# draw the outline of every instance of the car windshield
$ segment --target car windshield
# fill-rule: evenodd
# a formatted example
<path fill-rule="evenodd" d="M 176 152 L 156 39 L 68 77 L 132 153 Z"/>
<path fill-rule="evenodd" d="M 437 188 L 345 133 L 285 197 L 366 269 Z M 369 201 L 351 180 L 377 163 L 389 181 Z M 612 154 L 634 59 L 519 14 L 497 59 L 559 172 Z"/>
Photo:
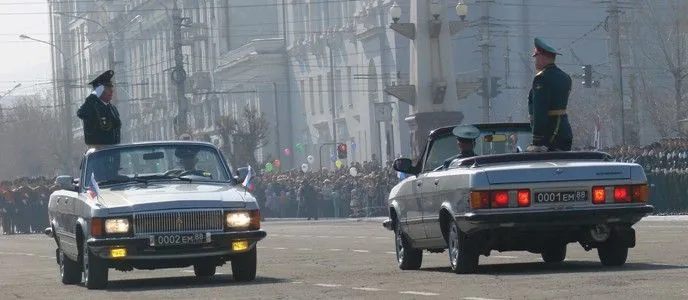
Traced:
<path fill-rule="evenodd" d="M 474 148 L 475 155 L 489 155 L 513 153 L 523 152 L 531 141 L 532 133 L 526 128 L 514 128 L 506 127 L 502 128 L 481 129 L 480 137 L 477 138 Z M 428 154 L 427 160 L 423 169 L 426 171 L 433 170 L 443 165 L 446 160 L 460 153 L 460 149 L 457 143 L 456 137 L 452 135 L 447 135 L 434 140 Z"/>
<path fill-rule="evenodd" d="M 91 175 L 99 185 L 129 182 L 147 182 L 153 180 L 165 180 L 219 182 L 227 182 L 231 179 L 228 169 L 215 148 L 209 146 L 184 144 L 171 145 L 133 145 L 129 147 L 121 147 L 100 150 L 89 155 L 86 161 L 82 179 L 85 187 L 91 186 Z"/>

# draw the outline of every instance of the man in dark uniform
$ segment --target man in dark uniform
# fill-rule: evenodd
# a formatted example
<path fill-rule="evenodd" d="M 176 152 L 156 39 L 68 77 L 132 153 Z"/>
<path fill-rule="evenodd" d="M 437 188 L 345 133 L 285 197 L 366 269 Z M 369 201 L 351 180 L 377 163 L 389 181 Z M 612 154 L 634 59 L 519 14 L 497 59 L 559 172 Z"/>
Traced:
<path fill-rule="evenodd" d="M 197 155 L 200 149 L 193 147 L 182 147 L 175 150 L 175 156 L 179 159 L 179 163 L 182 165 L 183 169 L 176 169 L 167 171 L 164 175 L 173 176 L 178 176 L 182 174 L 187 175 L 193 175 L 197 176 L 210 177 L 212 178 L 212 174 L 206 171 L 202 170 L 196 168 L 198 161 Z"/>
<path fill-rule="evenodd" d="M 453 160 L 458 159 L 472 157 L 477 155 L 474 151 L 475 144 L 475 140 L 480 136 L 480 132 L 478 128 L 474 126 L 470 125 L 462 125 L 454 127 L 452 134 L 457 137 L 457 145 L 460 151 L 460 153 L 445 160 L 443 164 L 440 168 L 447 169 Z"/>
<path fill-rule="evenodd" d="M 108 70 L 89 83 L 95 89 L 85 100 L 84 104 L 77 110 L 77 115 L 83 122 L 84 137 L 85 143 L 89 148 L 99 148 L 105 145 L 120 144 L 120 138 L 121 122 L 117 108 L 111 102 L 114 92 L 114 88 L 111 80 L 115 71 Z"/>
<path fill-rule="evenodd" d="M 531 144 L 526 151 L 531 152 L 558 151 L 571 151 L 573 135 L 566 111 L 569 96 L 572 86 L 572 81 L 569 75 L 555 65 L 556 55 L 562 55 L 558 51 L 538 38 L 534 39 L 535 48 L 534 53 L 536 68 L 538 72 L 535 77 L 528 98 L 528 104 L 530 120 L 533 135 Z"/>

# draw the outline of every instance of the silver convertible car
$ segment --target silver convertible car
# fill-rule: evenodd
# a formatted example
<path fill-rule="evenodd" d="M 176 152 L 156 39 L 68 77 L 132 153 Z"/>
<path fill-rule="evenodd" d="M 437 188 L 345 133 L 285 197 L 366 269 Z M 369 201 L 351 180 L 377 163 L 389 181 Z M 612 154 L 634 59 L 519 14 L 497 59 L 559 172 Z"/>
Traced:
<path fill-rule="evenodd" d="M 234 279 L 238 281 L 250 281 L 255 279 L 257 262 L 256 244 L 267 235 L 261 228 L 259 207 L 255 199 L 242 185 L 245 175 L 233 175 L 231 166 L 214 145 L 208 143 L 185 141 L 166 142 L 151 142 L 115 145 L 86 152 L 81 163 L 79 179 L 60 175 L 56 180 L 61 189 L 51 194 L 49 202 L 49 215 L 50 227 L 46 228 L 46 234 L 54 238 L 61 279 L 64 284 L 77 284 L 83 281 L 88 289 L 99 289 L 107 286 L 109 269 L 128 271 L 135 269 L 181 268 L 193 266 L 195 275 L 201 277 L 214 276 L 217 267 L 230 261 Z"/>
<path fill-rule="evenodd" d="M 632 226 L 654 210 L 648 203 L 649 187 L 643 168 L 639 164 L 616 162 L 606 153 L 594 151 L 581 151 L 526 153 L 522 152 L 531 140 L 531 129 L 529 123 L 506 123 L 502 124 L 477 124 L 480 134 L 474 146 L 477 156 L 453 160 L 459 152 L 454 127 L 438 128 L 430 133 L 424 150 L 416 163 L 406 157 L 394 160 L 394 168 L 408 176 L 391 190 L 389 197 L 389 219 L 382 224 L 388 229 L 394 231 L 398 267 L 405 270 L 420 268 L 424 250 L 437 253 L 447 251 L 451 268 L 456 273 L 476 272 L 481 255 L 489 256 L 492 251 L 527 251 L 540 254 L 545 263 L 556 263 L 564 261 L 568 243 L 578 243 L 587 251 L 596 248 L 601 264 L 609 266 L 624 265 L 629 249 L 635 246 L 635 232 Z"/>

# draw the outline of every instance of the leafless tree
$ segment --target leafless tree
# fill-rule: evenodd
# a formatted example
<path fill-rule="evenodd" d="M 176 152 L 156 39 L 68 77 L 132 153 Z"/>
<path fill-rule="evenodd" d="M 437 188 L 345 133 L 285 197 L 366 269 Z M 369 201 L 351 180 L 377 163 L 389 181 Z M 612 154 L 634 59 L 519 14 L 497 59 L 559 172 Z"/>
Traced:
<path fill-rule="evenodd" d="M 688 10 L 688 4 L 683 0 L 645 0 L 638 2 L 637 7 L 628 11 L 629 36 L 632 37 L 629 47 L 637 47 L 636 51 L 630 51 L 631 71 L 637 74 L 638 96 L 649 110 L 650 117 L 662 137 L 677 134 L 677 122 L 685 117 L 686 109 L 683 99 L 683 89 L 685 80 L 688 75 L 688 37 L 686 33 L 686 14 Z M 671 79 L 662 83 L 662 76 Z"/>
<path fill-rule="evenodd" d="M 21 98 L 16 106 L 3 109 L 2 124 L 0 128 L 0 164 L 1 176 L 8 178 L 13 178 L 25 176 L 53 176 L 58 168 L 65 168 L 66 164 L 70 158 L 63 150 L 64 146 L 63 139 L 64 134 L 61 130 L 60 122 L 52 113 L 52 108 L 41 106 L 38 97 L 28 96 Z"/>
<path fill-rule="evenodd" d="M 256 165 L 257 160 L 255 156 L 255 151 L 265 146 L 269 141 L 269 125 L 263 113 L 251 107 L 247 106 L 244 110 L 241 118 L 235 118 L 231 116 L 222 116 L 217 120 L 218 133 L 224 142 L 222 151 L 226 154 L 234 165 Z"/>

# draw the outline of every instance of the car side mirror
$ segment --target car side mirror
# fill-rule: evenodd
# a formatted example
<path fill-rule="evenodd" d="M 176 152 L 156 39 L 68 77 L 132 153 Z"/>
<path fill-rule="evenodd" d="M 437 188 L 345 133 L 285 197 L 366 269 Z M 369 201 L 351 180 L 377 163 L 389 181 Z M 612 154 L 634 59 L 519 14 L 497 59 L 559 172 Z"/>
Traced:
<path fill-rule="evenodd" d="M 398 158 L 394 160 L 393 165 L 394 170 L 404 173 L 409 174 L 415 174 L 415 170 L 414 169 L 412 160 L 408 158 Z"/>
<path fill-rule="evenodd" d="M 248 174 L 248 167 L 242 167 L 237 169 L 237 174 L 236 178 L 239 183 L 242 183 L 245 179 Z"/>
<path fill-rule="evenodd" d="M 75 186 L 73 177 L 68 175 L 60 175 L 55 179 L 55 183 L 57 188 L 62 190 L 66 190 L 73 191 Z"/>

